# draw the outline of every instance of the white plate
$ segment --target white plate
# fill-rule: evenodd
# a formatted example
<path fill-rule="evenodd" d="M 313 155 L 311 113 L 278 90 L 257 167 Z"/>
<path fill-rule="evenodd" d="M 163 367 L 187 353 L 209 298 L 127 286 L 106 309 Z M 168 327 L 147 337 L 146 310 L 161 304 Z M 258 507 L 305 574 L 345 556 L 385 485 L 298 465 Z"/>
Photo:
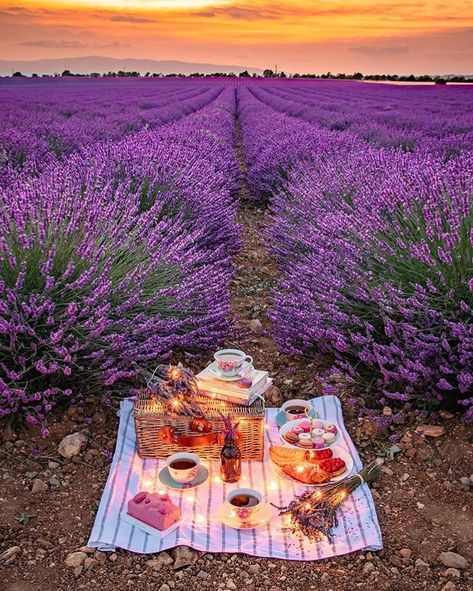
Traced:
<path fill-rule="evenodd" d="M 215 377 L 220 380 L 225 381 L 238 381 L 243 377 L 238 374 L 245 371 L 252 365 L 247 361 L 243 361 L 242 365 L 239 372 L 236 376 L 226 376 L 222 375 L 217 366 L 216 362 L 214 360 L 207 368 L 210 373 Z"/>
<path fill-rule="evenodd" d="M 272 461 L 270 456 L 270 466 L 272 470 L 279 478 L 293 482 L 293 483 L 307 487 L 312 487 L 325 486 L 343 480 L 349 476 L 353 470 L 354 464 L 352 457 L 347 451 L 340 446 L 336 446 L 332 448 L 333 453 L 333 457 L 338 457 L 345 461 L 346 467 L 346 471 L 343 473 L 330 479 L 327 483 L 319 484 L 306 484 L 285 473 L 282 468 Z"/>
<path fill-rule="evenodd" d="M 241 530 L 246 530 L 253 529 L 264 526 L 272 518 L 272 511 L 270 505 L 266 503 L 261 504 L 261 506 L 254 516 L 251 522 L 247 524 L 243 524 L 239 518 L 231 516 L 227 504 L 223 503 L 218 510 L 216 516 L 223 524 L 234 529 Z"/>
<path fill-rule="evenodd" d="M 289 443 L 283 436 L 287 432 L 292 430 L 294 427 L 309 419 L 306 418 L 302 419 L 297 419 L 286 423 L 281 427 L 279 432 L 280 438 L 283 444 L 288 446 L 306 450 L 311 448 L 305 448 L 299 445 Z M 326 425 L 333 423 L 337 428 L 337 433 L 334 442 L 328 445 L 323 448 L 318 448 L 319 450 L 323 449 L 332 448 L 338 444 L 341 439 L 341 434 L 339 425 L 335 424 L 330 421 L 326 421 L 319 419 L 314 420 L 320 421 Z"/>

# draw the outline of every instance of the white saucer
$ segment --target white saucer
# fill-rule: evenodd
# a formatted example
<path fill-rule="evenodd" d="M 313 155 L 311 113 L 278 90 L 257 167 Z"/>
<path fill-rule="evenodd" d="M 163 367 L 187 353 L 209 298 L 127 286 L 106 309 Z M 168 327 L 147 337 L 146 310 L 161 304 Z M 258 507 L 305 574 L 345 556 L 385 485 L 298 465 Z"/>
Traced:
<path fill-rule="evenodd" d="M 223 503 L 218 510 L 216 516 L 224 525 L 239 530 L 247 530 L 261 527 L 268 523 L 272 516 L 272 511 L 270 505 L 266 503 L 261 504 L 261 506 L 253 517 L 251 522 L 244 525 L 238 517 L 232 517 L 229 512 L 227 504 Z"/>
<path fill-rule="evenodd" d="M 194 479 L 188 483 L 184 484 L 178 483 L 171 477 L 168 467 L 166 465 L 159 473 L 159 479 L 162 484 L 167 487 L 176 490 L 187 490 L 196 488 L 200 486 L 206 482 L 209 476 L 209 472 L 207 468 L 201 464 L 199 464 L 198 472 Z"/>
<path fill-rule="evenodd" d="M 234 376 L 226 376 L 221 374 L 215 361 L 214 360 L 206 369 L 215 377 L 220 380 L 225 381 L 238 381 L 243 377 L 238 374 Z M 243 361 L 240 370 L 240 372 L 247 370 L 252 365 L 247 361 Z"/>
<path fill-rule="evenodd" d="M 307 484 L 300 481 L 285 473 L 282 468 L 272 461 L 271 457 L 269 458 L 270 468 L 279 478 L 292 482 L 295 484 L 306 487 L 316 487 L 325 486 L 345 479 L 352 473 L 354 466 L 353 458 L 351 456 L 345 449 L 340 446 L 332 447 L 333 457 L 341 458 L 346 463 L 346 468 L 345 472 L 330 479 L 328 482 L 320 484 Z"/>

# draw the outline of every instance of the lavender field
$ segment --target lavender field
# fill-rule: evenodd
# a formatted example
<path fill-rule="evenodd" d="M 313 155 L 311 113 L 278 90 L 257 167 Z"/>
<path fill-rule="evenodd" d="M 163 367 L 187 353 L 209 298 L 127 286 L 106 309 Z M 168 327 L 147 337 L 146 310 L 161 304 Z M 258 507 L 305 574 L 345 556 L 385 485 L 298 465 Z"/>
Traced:
<path fill-rule="evenodd" d="M 265 212 L 264 245 L 280 271 L 269 309 L 273 333 L 282 352 L 312 357 L 328 355 L 333 369 L 319 378 L 326 392 L 348 390 L 374 408 L 389 404 L 401 411 L 407 408 L 461 410 L 466 418 L 473 418 L 473 88 L 462 86 L 393 86 L 334 81 L 211 79 L 115 80 L 0 80 L 0 416 L 22 414 L 29 423 L 46 425 L 48 413 L 62 400 L 77 400 L 85 394 L 124 391 L 133 375 L 133 360 L 146 365 L 180 351 L 209 351 L 218 346 L 232 328 L 229 284 L 242 241 L 242 229 L 236 218 L 243 187 Z"/>

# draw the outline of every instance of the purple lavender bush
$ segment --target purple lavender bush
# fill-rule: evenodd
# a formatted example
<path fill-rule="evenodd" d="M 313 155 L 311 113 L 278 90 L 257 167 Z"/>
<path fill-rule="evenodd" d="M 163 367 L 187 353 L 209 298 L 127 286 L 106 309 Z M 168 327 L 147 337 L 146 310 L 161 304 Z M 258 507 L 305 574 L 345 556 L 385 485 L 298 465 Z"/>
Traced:
<path fill-rule="evenodd" d="M 50 164 L 34 181 L 21 175 L 0 193 L 0 416 L 22 412 L 30 423 L 41 422 L 58 401 L 88 393 L 105 393 L 133 375 L 131 362 L 150 363 L 167 358 L 175 348 L 213 348 L 220 342 L 229 326 L 229 280 L 232 274 L 232 259 L 240 245 L 239 228 L 235 221 L 235 204 L 232 195 L 239 181 L 233 143 L 234 94 L 230 89 L 204 110 L 156 131 L 144 131 L 122 140 L 83 148 L 62 162 Z"/>
<path fill-rule="evenodd" d="M 473 192 L 473 159 L 470 152 L 439 168 L 436 160 L 371 149 L 345 157 L 334 156 L 331 162 L 303 163 L 293 171 L 286 189 L 276 196 L 273 204 L 272 223 L 267 232 L 267 244 L 279 262 L 283 273 L 279 291 L 275 294 L 273 319 L 278 340 L 282 348 L 295 353 L 321 351 L 330 352 L 335 356 L 337 368 L 346 374 L 350 383 L 357 383 L 374 395 L 378 403 L 429 408 L 465 406 L 467 417 L 473 418 Z"/>

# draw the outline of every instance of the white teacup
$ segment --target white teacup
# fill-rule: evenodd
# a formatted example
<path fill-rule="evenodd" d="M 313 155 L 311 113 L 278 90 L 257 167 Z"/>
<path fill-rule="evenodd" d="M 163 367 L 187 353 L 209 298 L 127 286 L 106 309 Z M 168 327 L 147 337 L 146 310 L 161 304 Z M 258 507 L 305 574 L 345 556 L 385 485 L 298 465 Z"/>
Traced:
<path fill-rule="evenodd" d="M 236 517 L 243 523 L 249 523 L 253 517 L 261 507 L 263 500 L 261 493 L 254 489 L 246 488 L 238 488 L 229 492 L 227 496 L 227 506 L 231 517 Z M 248 503 L 241 503 L 244 499 L 248 499 Z"/>
<path fill-rule="evenodd" d="M 199 470 L 200 458 L 195 454 L 182 452 L 171 455 L 167 460 L 167 466 L 172 479 L 176 482 L 182 484 L 186 484 L 192 481 L 197 476 L 198 468 Z"/>
<path fill-rule="evenodd" d="M 223 376 L 230 377 L 236 376 L 240 370 L 245 360 L 252 364 L 253 360 L 251 356 L 240 350 L 234 349 L 223 349 L 218 351 L 213 355 L 219 371 Z"/>
<path fill-rule="evenodd" d="M 288 421 L 305 418 L 307 416 L 310 416 L 310 418 L 317 418 L 318 415 L 314 408 L 309 401 L 300 399 L 293 399 L 285 402 L 281 407 Z"/>

